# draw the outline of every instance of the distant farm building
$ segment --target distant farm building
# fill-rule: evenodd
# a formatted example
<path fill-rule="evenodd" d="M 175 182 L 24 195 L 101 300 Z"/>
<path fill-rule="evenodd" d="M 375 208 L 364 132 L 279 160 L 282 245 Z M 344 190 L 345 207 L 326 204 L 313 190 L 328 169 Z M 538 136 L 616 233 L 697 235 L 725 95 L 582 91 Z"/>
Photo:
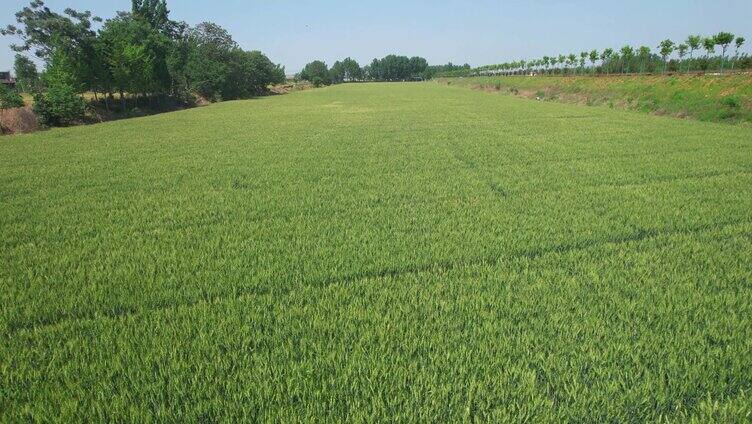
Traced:
<path fill-rule="evenodd" d="M 12 77 L 10 72 L 0 71 L 0 84 L 2 84 L 9 87 L 15 87 L 16 83 L 16 80 Z"/>

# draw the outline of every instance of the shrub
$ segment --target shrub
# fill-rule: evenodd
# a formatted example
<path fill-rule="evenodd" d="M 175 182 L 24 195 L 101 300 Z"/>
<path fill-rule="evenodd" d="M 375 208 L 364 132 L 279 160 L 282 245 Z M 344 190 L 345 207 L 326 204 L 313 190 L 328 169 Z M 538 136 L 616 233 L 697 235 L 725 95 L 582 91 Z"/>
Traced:
<path fill-rule="evenodd" d="M 732 109 L 737 109 L 741 107 L 741 100 L 738 96 L 730 95 L 722 98 L 721 102 L 725 106 Z"/>
<path fill-rule="evenodd" d="M 73 87 L 64 83 L 58 83 L 48 86 L 46 91 L 35 95 L 34 111 L 37 115 L 40 124 L 44 126 L 63 126 L 72 124 L 83 118 L 86 109 L 86 105 L 83 99 L 78 95 Z"/>
<path fill-rule="evenodd" d="M 20 94 L 15 90 L 9 88 L 3 84 L 0 84 L 0 109 L 8 109 L 22 107 L 25 105 L 24 101 Z"/>

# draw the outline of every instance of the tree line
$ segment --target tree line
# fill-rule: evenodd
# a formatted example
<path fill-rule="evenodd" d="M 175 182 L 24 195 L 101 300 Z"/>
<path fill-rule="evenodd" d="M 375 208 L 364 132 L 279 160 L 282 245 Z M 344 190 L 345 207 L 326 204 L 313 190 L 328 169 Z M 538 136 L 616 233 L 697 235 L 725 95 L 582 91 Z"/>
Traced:
<path fill-rule="evenodd" d="M 3 35 L 18 37 L 21 42 L 10 46 L 17 53 L 14 68 L 19 89 L 34 96 L 34 107 L 41 122 L 47 125 L 66 125 L 82 118 L 89 102 L 100 105 L 108 111 L 118 109 L 123 112 L 139 107 L 160 107 L 170 102 L 187 103 L 195 100 L 194 94 L 211 101 L 245 98 L 265 93 L 269 84 L 285 81 L 284 67 L 275 64 L 261 52 L 242 50 L 226 29 L 207 21 L 194 26 L 170 20 L 166 0 L 132 0 L 130 10 L 104 20 L 87 11 L 83 12 L 68 8 L 62 14 L 51 10 L 40 0 L 34 0 L 15 14 L 16 23 L 1 30 Z M 27 54 L 32 54 L 45 63 L 44 69 L 41 73 Z"/>
<path fill-rule="evenodd" d="M 544 56 L 538 59 L 516 61 L 478 67 L 466 73 L 466 75 L 506 75 L 525 74 L 564 75 L 651 73 L 707 71 L 720 71 L 746 69 L 752 68 L 752 57 L 740 51 L 745 42 L 745 38 L 728 32 L 720 32 L 713 36 L 689 35 L 685 41 L 678 44 L 669 39 L 661 41 L 654 51 L 650 46 L 633 47 L 628 45 L 619 49 L 607 48 L 602 51 L 595 50 L 585 51 L 575 54 Z M 729 55 L 733 47 L 734 55 Z"/>
<path fill-rule="evenodd" d="M 455 65 L 451 63 L 444 65 L 429 65 L 425 58 L 417 56 L 412 57 L 402 56 L 392 54 L 379 59 L 375 59 L 368 65 L 361 67 L 358 62 L 349 57 L 334 63 L 330 69 L 324 61 L 316 60 L 307 64 L 300 73 L 296 74 L 296 79 L 308 81 L 317 86 L 335 84 L 346 82 L 382 81 L 406 81 L 427 80 L 437 76 L 459 70 L 471 70 L 470 65 Z"/>

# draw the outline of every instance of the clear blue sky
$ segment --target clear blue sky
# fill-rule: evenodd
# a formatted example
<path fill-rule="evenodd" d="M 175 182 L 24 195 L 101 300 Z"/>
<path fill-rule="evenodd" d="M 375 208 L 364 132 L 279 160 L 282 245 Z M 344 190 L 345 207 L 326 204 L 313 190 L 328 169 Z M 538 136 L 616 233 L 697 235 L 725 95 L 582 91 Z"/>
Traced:
<path fill-rule="evenodd" d="M 296 72 L 306 63 L 314 59 L 323 59 L 329 64 L 350 55 L 364 65 L 374 58 L 390 53 L 425 56 L 431 64 L 468 62 L 473 66 L 519 59 L 537 58 L 545 54 L 571 53 L 593 48 L 619 47 L 625 44 L 656 46 L 661 39 L 683 40 L 689 33 L 712 34 L 723 29 L 746 37 L 752 45 L 752 0 L 636 0 L 632 1 L 588 0 L 561 1 L 545 0 L 477 0 L 472 2 L 455 0 L 386 0 L 369 2 L 333 0 L 255 0 L 167 0 L 172 18 L 194 24 L 204 21 L 212 21 L 228 29 L 243 48 L 261 50 L 274 61 L 285 65 L 288 74 Z M 131 0 L 47 0 L 47 5 L 58 12 L 67 7 L 91 11 L 104 18 L 112 16 L 116 10 L 129 10 Z M 14 23 L 14 14 L 29 0 L 0 0 L 0 24 Z M 11 40 L 4 36 L 0 40 L 0 71 L 12 67 L 13 54 L 8 47 Z"/>

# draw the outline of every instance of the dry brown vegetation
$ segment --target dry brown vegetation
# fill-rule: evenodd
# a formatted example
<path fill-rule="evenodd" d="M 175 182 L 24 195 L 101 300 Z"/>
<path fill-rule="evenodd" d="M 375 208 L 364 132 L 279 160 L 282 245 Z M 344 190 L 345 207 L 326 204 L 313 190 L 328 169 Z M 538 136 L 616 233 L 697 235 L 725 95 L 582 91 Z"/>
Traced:
<path fill-rule="evenodd" d="M 275 94 L 286 94 L 292 92 L 306 90 L 314 88 L 313 84 L 307 81 L 301 81 L 299 82 L 288 82 L 281 84 L 274 85 L 269 88 L 270 93 Z"/>
<path fill-rule="evenodd" d="M 35 131 L 39 128 L 36 117 L 31 107 L 27 106 L 26 107 L 6 109 L 0 110 L 0 134 L 10 134 L 29 133 Z"/>

